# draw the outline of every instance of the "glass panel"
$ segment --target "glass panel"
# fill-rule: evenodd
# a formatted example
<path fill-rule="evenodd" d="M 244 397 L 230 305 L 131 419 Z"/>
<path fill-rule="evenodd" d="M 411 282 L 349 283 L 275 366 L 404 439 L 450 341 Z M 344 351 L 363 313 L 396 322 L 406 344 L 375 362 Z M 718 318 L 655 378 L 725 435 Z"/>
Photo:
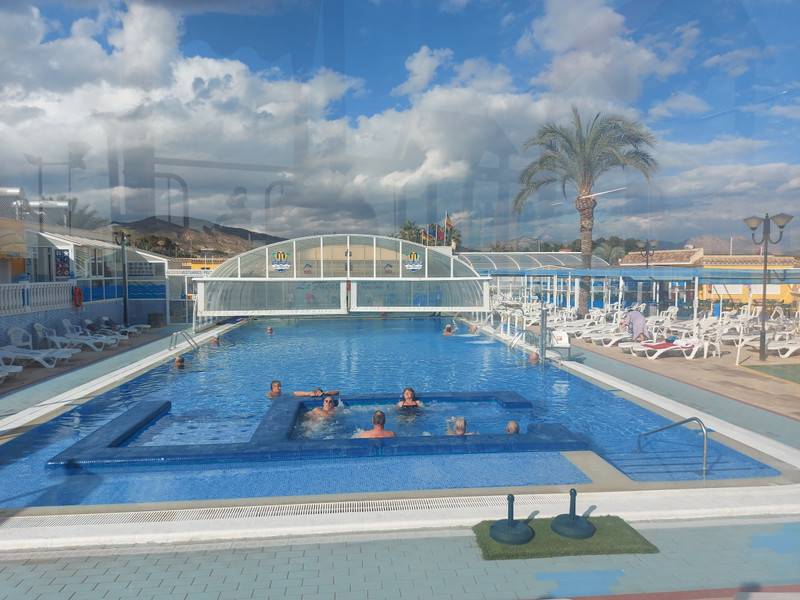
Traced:
<path fill-rule="evenodd" d="M 91 251 L 85 248 L 79 247 L 75 247 L 75 258 L 74 256 L 75 274 L 76 278 L 84 278 L 89 276 L 91 267 Z"/>
<path fill-rule="evenodd" d="M 106 277 L 114 276 L 116 272 L 117 259 L 121 257 L 121 251 L 112 250 L 106 249 L 108 250 L 98 250 L 102 260 L 102 268 L 103 270 L 102 275 Z"/>
<path fill-rule="evenodd" d="M 311 237 L 297 240 L 296 245 L 298 272 L 298 277 L 311 278 L 321 277 L 322 271 L 322 265 L 320 243 L 320 237 Z"/>
<path fill-rule="evenodd" d="M 91 282 L 91 300 L 96 301 L 105 299 L 104 284 L 103 279 L 93 279 Z"/>
<path fill-rule="evenodd" d="M 241 273 L 241 277 L 266 277 L 267 253 L 265 248 L 259 248 L 245 254 L 240 257 Z M 230 270 L 223 275 L 223 266 L 219 267 L 214 272 L 214 276 L 221 276 L 238 277 L 239 262 L 235 258 L 224 265 Z"/>
<path fill-rule="evenodd" d="M 205 281 L 205 311 L 219 311 L 248 314 L 270 311 L 292 310 L 297 311 L 328 311 L 340 308 L 341 300 L 340 296 L 341 282 L 270 281 L 266 280 L 257 282 L 249 281 L 227 280 L 225 281 Z"/>
<path fill-rule="evenodd" d="M 423 308 L 435 308 L 439 310 L 462 310 L 470 308 L 481 308 L 483 304 L 483 282 L 475 280 L 422 281 L 410 279 L 405 281 L 360 281 L 353 283 L 356 300 L 353 310 L 375 310 L 399 308 L 411 310 Z"/>
<path fill-rule="evenodd" d="M 375 273 L 375 250 L 373 246 L 374 236 L 362 236 L 352 235 L 350 238 L 350 247 L 351 251 L 350 264 L 350 277 L 373 277 Z"/>
<path fill-rule="evenodd" d="M 449 249 L 447 249 L 447 253 L 445 253 L 429 248 L 427 253 L 428 259 L 428 277 L 450 277 L 451 271 L 450 265 L 452 256 Z"/>
<path fill-rule="evenodd" d="M 344 278 L 348 276 L 347 265 L 347 236 L 324 236 L 323 242 L 324 278 Z"/>
<path fill-rule="evenodd" d="M 400 240 L 396 240 L 383 238 L 376 238 L 377 252 L 377 277 L 400 277 L 402 265 L 400 251 Z"/>

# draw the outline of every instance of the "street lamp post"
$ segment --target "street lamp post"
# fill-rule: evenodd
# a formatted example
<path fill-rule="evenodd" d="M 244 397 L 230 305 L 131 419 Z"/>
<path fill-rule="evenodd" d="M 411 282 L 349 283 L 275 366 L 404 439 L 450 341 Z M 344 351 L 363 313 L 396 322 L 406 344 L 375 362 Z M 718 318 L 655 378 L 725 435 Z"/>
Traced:
<path fill-rule="evenodd" d="M 752 240 L 757 245 L 763 245 L 762 251 L 764 259 L 763 266 L 762 299 L 760 318 L 761 325 L 760 336 L 759 359 L 762 361 L 766 360 L 766 290 L 768 275 L 768 245 L 770 242 L 774 244 L 779 243 L 782 238 L 783 230 L 793 216 L 782 213 L 777 214 L 770 218 L 767 212 L 764 219 L 754 216 L 744 219 L 744 221 L 751 230 Z M 771 222 L 778 228 L 779 234 L 777 240 L 772 240 L 770 234 Z M 758 228 L 763 222 L 762 241 L 756 241 L 756 232 Z"/>
<path fill-rule="evenodd" d="M 649 239 L 644 242 L 640 241 L 637 241 L 637 245 L 639 248 L 641 254 L 645 257 L 646 261 L 646 268 L 649 268 L 649 258 L 654 255 L 658 242 L 657 240 L 649 240 Z"/>
<path fill-rule="evenodd" d="M 115 244 L 120 245 L 122 250 L 123 276 L 123 325 L 127 328 L 129 324 L 128 307 L 128 295 L 127 272 L 127 261 L 126 248 L 130 243 L 131 235 L 130 231 L 118 224 L 114 222 L 111 226 Z"/>
<path fill-rule="evenodd" d="M 68 160 L 65 162 L 44 162 L 42 157 L 25 153 L 24 156 L 29 163 L 37 167 L 38 171 L 38 196 L 40 200 L 39 213 L 39 225 L 40 231 L 43 231 L 43 212 L 42 208 L 43 190 L 43 166 L 67 166 L 68 174 L 68 202 L 70 201 L 71 191 L 71 171 L 75 168 L 86 169 L 84 158 L 91 148 L 89 144 L 82 142 L 71 142 L 67 144 L 68 148 Z M 69 211 L 68 216 L 68 226 L 70 233 L 72 228 L 72 206 L 68 204 Z"/>

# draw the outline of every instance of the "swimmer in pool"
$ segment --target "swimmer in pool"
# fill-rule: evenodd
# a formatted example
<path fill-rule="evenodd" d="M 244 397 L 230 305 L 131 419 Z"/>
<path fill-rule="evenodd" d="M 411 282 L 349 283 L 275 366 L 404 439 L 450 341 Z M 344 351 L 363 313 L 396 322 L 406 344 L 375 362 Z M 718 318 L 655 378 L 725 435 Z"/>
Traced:
<path fill-rule="evenodd" d="M 267 334 L 273 334 L 274 332 L 272 327 L 271 326 L 267 328 L 266 333 Z"/>
<path fill-rule="evenodd" d="M 274 398 L 281 395 L 282 389 L 281 382 L 278 380 L 273 380 L 271 383 L 271 387 L 269 392 L 266 394 L 270 398 Z"/>
<path fill-rule="evenodd" d="M 373 420 L 373 429 L 363 432 L 360 437 L 363 438 L 376 438 L 395 437 L 395 434 L 391 431 L 384 430 L 385 420 L 385 415 L 382 411 L 378 410 L 373 413 L 372 422 Z"/>
<path fill-rule="evenodd" d="M 406 387 L 403 391 L 403 399 L 396 405 L 401 408 L 414 408 L 423 406 L 422 402 L 418 400 L 414 390 L 410 387 Z"/>
<path fill-rule="evenodd" d="M 474 432 L 466 433 L 467 423 L 465 417 L 453 417 L 446 420 L 447 430 L 447 435 L 454 435 L 458 436 L 469 435 L 473 435 Z M 452 428 L 450 427 L 452 422 Z"/>
<path fill-rule="evenodd" d="M 453 335 L 456 330 L 457 332 L 457 328 L 453 328 L 449 323 L 441 334 L 446 335 Z"/>
<path fill-rule="evenodd" d="M 336 413 L 336 405 L 334 399 L 330 396 L 326 396 L 323 401 L 323 407 L 316 407 L 306 414 L 310 419 L 330 418 Z"/>
<path fill-rule="evenodd" d="M 178 368 L 183 368 L 185 365 L 185 360 L 183 356 L 179 356 L 175 358 L 174 362 L 174 366 Z"/>
<path fill-rule="evenodd" d="M 506 433 L 509 434 L 518 434 L 520 433 L 520 429 L 519 424 L 515 421 L 510 421 L 507 425 L 506 429 Z"/>
<path fill-rule="evenodd" d="M 338 395 L 340 390 L 336 390 L 324 391 L 318 387 L 311 391 L 297 391 L 293 392 L 293 396 L 303 396 L 318 397 L 332 395 Z"/>

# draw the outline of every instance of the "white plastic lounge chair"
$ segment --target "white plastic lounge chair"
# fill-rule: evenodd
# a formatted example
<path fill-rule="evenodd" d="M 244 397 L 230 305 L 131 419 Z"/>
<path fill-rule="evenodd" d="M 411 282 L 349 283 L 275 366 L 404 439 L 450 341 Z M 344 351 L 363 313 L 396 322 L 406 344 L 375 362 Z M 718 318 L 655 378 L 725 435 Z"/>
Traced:
<path fill-rule="evenodd" d="M 55 329 L 45 327 L 45 326 L 40 323 L 34 323 L 33 326 L 37 334 L 41 340 L 45 340 L 48 344 L 50 348 L 54 348 L 62 350 L 67 350 L 74 354 L 81 352 L 80 348 L 75 347 L 75 343 L 70 339 L 62 336 L 58 336 Z"/>
<path fill-rule="evenodd" d="M 130 334 L 141 334 L 144 330 L 152 328 L 149 324 L 139 324 L 129 325 L 128 327 L 124 327 L 115 323 L 109 318 L 106 316 L 101 317 L 101 322 L 104 327 L 115 331 L 126 332 L 126 331 Z"/>
<path fill-rule="evenodd" d="M 20 327 L 11 327 L 7 332 L 7 334 L 11 343 L 10 345 L 22 348 L 35 349 L 33 345 L 33 339 L 30 333 Z"/>
<path fill-rule="evenodd" d="M 82 344 L 96 351 L 101 351 L 107 346 L 113 346 L 117 344 L 117 340 L 106 336 L 95 336 L 89 335 L 79 327 L 72 325 L 68 319 L 63 319 L 62 322 L 65 328 L 66 333 L 63 337 L 67 338 L 76 344 Z"/>
<path fill-rule="evenodd" d="M 85 319 L 84 322 L 85 326 L 83 329 L 89 335 L 102 335 L 116 339 L 118 343 L 129 340 L 128 335 L 96 324 L 89 319 Z"/>
<path fill-rule="evenodd" d="M 595 344 L 604 346 L 605 347 L 611 347 L 628 339 L 630 339 L 630 334 L 626 331 L 622 331 L 617 328 L 617 331 L 604 334 L 597 334 L 590 337 L 591 341 Z"/>
<path fill-rule="evenodd" d="M 684 352 L 682 347 L 670 342 L 662 342 L 658 343 L 652 342 L 643 342 L 633 346 L 631 348 L 632 353 L 638 356 L 643 356 L 649 359 L 653 360 L 662 356 L 680 354 Z"/>
<path fill-rule="evenodd" d="M 789 340 L 770 342 L 767 345 L 767 350 L 776 352 L 780 358 L 787 358 L 796 352 L 800 352 L 800 339 L 793 339 Z"/>
<path fill-rule="evenodd" d="M 32 350 L 10 345 L 0 347 L 0 358 L 8 358 L 14 364 L 21 360 L 25 364 L 35 362 L 46 368 L 54 368 L 59 360 L 67 360 L 73 355 L 70 351 L 54 349 L 42 350 Z"/>
<path fill-rule="evenodd" d="M 6 356 L 0 356 L 0 382 L 3 382 L 6 378 L 23 370 L 22 366 L 12 364 L 12 359 Z"/>
<path fill-rule="evenodd" d="M 708 349 L 711 343 L 707 340 L 703 340 L 695 338 L 687 338 L 683 339 L 675 340 L 674 344 L 680 348 L 685 358 L 689 360 L 696 358 L 702 349 L 704 359 L 707 358 L 708 353 Z M 719 355 L 719 350 L 717 347 L 717 352 Z"/>

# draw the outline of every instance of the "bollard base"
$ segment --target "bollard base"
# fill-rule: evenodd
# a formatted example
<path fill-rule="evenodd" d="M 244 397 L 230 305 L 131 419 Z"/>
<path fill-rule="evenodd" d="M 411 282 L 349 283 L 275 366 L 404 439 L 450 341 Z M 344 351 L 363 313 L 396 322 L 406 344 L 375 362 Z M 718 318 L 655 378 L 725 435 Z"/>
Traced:
<path fill-rule="evenodd" d="M 534 533 L 532 529 L 524 523 L 514 520 L 503 519 L 496 522 L 490 526 L 489 534 L 492 539 L 500 543 L 511 545 L 522 545 L 533 539 Z"/>
<path fill-rule="evenodd" d="M 587 539 L 593 536 L 595 532 L 595 527 L 586 518 L 568 514 L 561 514 L 554 518 L 551 524 L 551 530 L 555 533 L 563 537 L 574 539 Z"/>

